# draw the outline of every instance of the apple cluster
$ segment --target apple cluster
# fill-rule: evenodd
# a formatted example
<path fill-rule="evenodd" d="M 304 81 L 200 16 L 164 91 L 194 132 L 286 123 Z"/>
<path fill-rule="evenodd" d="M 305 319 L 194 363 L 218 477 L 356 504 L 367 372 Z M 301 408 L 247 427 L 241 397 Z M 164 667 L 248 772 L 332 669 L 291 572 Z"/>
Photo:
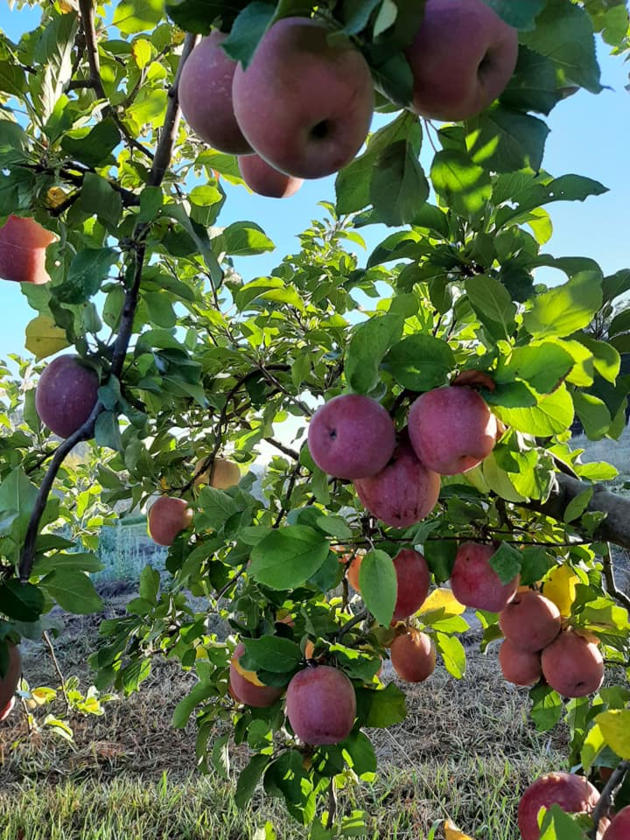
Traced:
<path fill-rule="evenodd" d="M 317 466 L 331 476 L 352 481 L 363 506 L 374 516 L 392 527 L 406 528 L 425 518 L 437 504 L 440 488 L 440 476 L 462 473 L 476 466 L 492 451 L 498 434 L 497 421 L 480 395 L 469 386 L 457 385 L 436 388 L 421 395 L 411 406 L 407 425 L 398 435 L 389 414 L 380 403 L 364 395 L 348 394 L 335 397 L 317 410 L 310 423 L 308 437 L 310 453 Z"/>
<path fill-rule="evenodd" d="M 197 45 L 184 66 L 179 85 L 180 107 L 190 127 L 208 144 L 219 151 L 238 155 L 241 175 L 250 188 L 261 195 L 279 198 L 293 195 L 305 180 L 334 174 L 352 160 L 367 138 L 374 107 L 374 82 L 364 55 L 348 38 L 334 37 L 324 20 L 307 17 L 290 17 L 277 20 L 264 34 L 246 68 L 230 58 L 222 46 L 228 34 L 215 29 Z M 405 54 L 413 79 L 413 95 L 408 109 L 422 116 L 446 120 L 463 120 L 480 113 L 503 91 L 515 69 L 518 51 L 517 31 L 502 21 L 482 0 L 427 0 L 423 22 Z"/>

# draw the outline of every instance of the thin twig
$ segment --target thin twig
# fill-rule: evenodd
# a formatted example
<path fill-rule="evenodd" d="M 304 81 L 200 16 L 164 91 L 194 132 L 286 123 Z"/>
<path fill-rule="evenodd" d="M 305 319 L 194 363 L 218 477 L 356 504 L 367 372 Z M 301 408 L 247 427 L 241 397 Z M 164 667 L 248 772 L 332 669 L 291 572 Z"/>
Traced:
<path fill-rule="evenodd" d="M 590 834 L 591 840 L 597 840 L 599 823 L 601 819 L 608 811 L 613 793 L 622 782 L 625 776 L 630 770 L 630 761 L 622 761 L 613 772 L 601 793 L 601 795 L 592 814 L 594 826 Z"/>
<path fill-rule="evenodd" d="M 326 828 L 330 831 L 336 819 L 337 811 L 337 797 L 335 785 L 335 777 L 333 776 L 330 781 L 328 795 L 328 818 Z"/>
<path fill-rule="evenodd" d="M 339 640 L 351 629 L 358 624 L 368 618 L 369 614 L 368 610 L 364 609 L 343 625 L 336 634 L 336 639 Z"/>
<path fill-rule="evenodd" d="M 274 528 L 278 528 L 283 518 L 289 509 L 291 496 L 297 479 L 300 473 L 301 467 L 300 463 L 298 461 L 291 472 L 289 479 L 285 496 L 285 501 L 283 502 L 273 525 Z"/>
<path fill-rule="evenodd" d="M 215 601 L 218 603 L 245 572 L 246 565 L 243 565 L 239 571 L 220 589 L 215 598 Z"/>
<path fill-rule="evenodd" d="M 55 653 L 54 647 L 47 631 L 44 631 L 42 635 L 45 643 L 48 648 L 53 664 L 59 680 L 66 707 L 66 712 L 69 713 L 70 709 L 70 702 L 66 691 L 65 680 Z"/>
<path fill-rule="evenodd" d="M 603 556 L 603 569 L 607 590 L 609 595 L 630 610 L 630 597 L 617 588 L 615 577 L 614 568 L 611 550 L 610 543 L 606 543 L 606 552 Z"/>
<path fill-rule="evenodd" d="M 267 437 L 263 439 L 269 444 L 277 449 L 284 454 L 291 458 L 295 460 L 299 460 L 299 453 L 295 450 L 290 448 L 270 437 Z"/>

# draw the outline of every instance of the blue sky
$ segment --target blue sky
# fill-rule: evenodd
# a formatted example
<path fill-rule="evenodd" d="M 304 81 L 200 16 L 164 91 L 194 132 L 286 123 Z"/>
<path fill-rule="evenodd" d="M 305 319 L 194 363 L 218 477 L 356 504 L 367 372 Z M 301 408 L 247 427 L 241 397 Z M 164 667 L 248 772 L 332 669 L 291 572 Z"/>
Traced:
<path fill-rule="evenodd" d="M 630 174 L 628 137 L 630 133 L 630 94 L 623 88 L 628 82 L 628 66 L 622 59 L 608 56 L 604 50 L 600 50 L 603 83 L 611 88 L 596 96 L 583 91 L 559 104 L 549 118 L 550 132 L 543 166 L 554 175 L 577 173 L 599 180 L 611 190 L 608 194 L 582 202 L 558 203 L 549 207 L 554 227 L 554 236 L 544 249 L 556 256 L 582 255 L 596 259 L 607 274 L 630 265 L 630 211 Z M 316 205 L 323 200 L 334 201 L 334 177 L 315 181 L 307 182 L 293 198 L 284 200 L 265 199 L 248 193 L 244 188 L 226 184 L 228 199 L 218 223 L 224 225 L 239 219 L 253 220 L 262 226 L 277 246 L 274 253 L 256 258 L 245 258 L 237 265 L 246 280 L 266 273 L 287 253 L 297 250 L 298 244 L 296 237 L 314 218 L 321 218 L 324 211 Z M 5 312 L 0 333 L 0 360 L 12 352 L 24 353 L 24 327 L 36 314 L 28 305 L 17 284 L 0 281 L 0 311 Z M 10 37 L 16 39 L 20 33 L 36 25 L 39 13 L 29 8 L 11 11 L 2 3 L 0 27 Z M 362 230 L 368 242 L 368 253 L 384 235 L 384 229 Z M 551 272 L 547 277 L 551 283 L 554 279 Z"/>

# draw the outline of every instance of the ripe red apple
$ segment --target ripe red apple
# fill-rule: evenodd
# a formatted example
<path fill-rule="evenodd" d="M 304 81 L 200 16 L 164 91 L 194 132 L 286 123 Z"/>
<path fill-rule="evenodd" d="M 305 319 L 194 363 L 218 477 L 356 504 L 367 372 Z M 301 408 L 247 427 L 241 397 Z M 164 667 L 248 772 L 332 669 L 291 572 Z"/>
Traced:
<path fill-rule="evenodd" d="M 354 556 L 346 554 L 339 558 L 340 562 L 347 564 L 346 574 L 346 578 L 351 587 L 357 592 L 360 592 L 359 577 L 361 564 L 364 554 L 362 553 Z"/>
<path fill-rule="evenodd" d="M 603 840 L 629 840 L 630 836 L 630 805 L 620 811 L 613 819 L 603 836 Z"/>
<path fill-rule="evenodd" d="M 399 677 L 405 681 L 414 683 L 421 682 L 428 678 L 434 671 L 436 662 L 436 651 L 432 640 L 427 634 L 416 631 L 411 631 L 395 638 L 391 645 L 391 659 L 392 665 Z"/>
<path fill-rule="evenodd" d="M 323 24 L 310 18 L 288 17 L 278 21 L 266 32 L 246 70 L 239 65 L 234 76 L 233 89 L 234 111 L 241 130 L 255 151 L 275 168 L 299 178 L 318 178 L 336 172 L 352 160 L 367 136 L 373 109 L 373 84 L 369 68 L 363 56 L 351 43 L 338 37 L 329 43 L 330 32 Z"/>
<path fill-rule="evenodd" d="M 483 0 L 427 0 L 423 21 L 412 44 L 405 52 L 412 71 L 414 83 L 411 109 L 420 115 L 447 121 L 465 120 L 478 114 L 502 93 L 515 69 L 518 53 L 518 32 L 501 19 Z"/>
<path fill-rule="evenodd" d="M 395 427 L 386 409 L 373 399 L 357 394 L 348 394 L 335 397 L 318 409 L 310 421 L 308 433 L 308 442 L 310 453 L 318 467 L 328 474 L 338 478 L 355 479 L 373 476 L 386 466 L 392 455 L 396 444 Z"/>
<path fill-rule="evenodd" d="M 571 630 L 564 630 L 542 653 L 542 668 L 544 677 L 549 685 L 564 697 L 576 698 L 586 696 L 598 690 L 604 679 L 604 662 L 597 643 Z"/>
<path fill-rule="evenodd" d="M 9 716 L 13 709 L 15 704 L 16 699 L 14 695 L 10 700 L 6 706 L 0 709 L 0 722 L 3 722 Z"/>
<path fill-rule="evenodd" d="M 438 500 L 440 489 L 440 478 L 438 474 L 428 469 L 416 456 L 405 434 L 403 434 L 390 460 L 384 468 L 374 476 L 355 480 L 354 485 L 361 502 L 370 513 L 392 527 L 405 528 L 421 520 L 433 510 Z"/>
<path fill-rule="evenodd" d="M 0 676 L 0 709 L 3 715 L 0 720 L 7 716 L 12 708 L 12 701 L 19 682 L 22 668 L 21 658 L 19 648 L 14 644 L 8 641 L 8 664 L 6 672 L 3 676 Z"/>
<path fill-rule="evenodd" d="M 161 496 L 152 505 L 148 514 L 148 529 L 151 537 L 158 545 L 170 546 L 180 532 L 189 526 L 193 517 L 193 512 L 183 499 Z"/>
<path fill-rule="evenodd" d="M 493 449 L 497 436 L 497 421 L 482 398 L 476 391 L 464 386 L 445 386 L 422 394 L 411 406 L 408 419 L 409 436 L 413 447 L 419 459 L 430 469 L 443 475 L 452 475 L 464 472 L 478 465 Z"/>
<path fill-rule="evenodd" d="M 539 651 L 548 646 L 558 635 L 561 629 L 561 613 L 554 602 L 535 591 L 529 589 L 517 592 L 510 602 L 501 612 L 499 616 L 499 625 L 504 635 L 514 646 L 526 651 L 534 652 Z"/>
<path fill-rule="evenodd" d="M 243 135 L 235 118 L 232 100 L 232 84 L 237 62 L 229 58 L 221 46 L 227 35 L 215 29 L 210 35 L 202 39 L 195 47 L 184 65 L 178 88 L 179 100 L 184 117 L 192 129 L 206 142 L 217 150 L 231 154 L 246 154 L 253 151 Z"/>
<path fill-rule="evenodd" d="M 350 680 L 342 671 L 330 666 L 323 665 L 315 667 L 309 667 L 297 673 L 291 680 L 287 689 L 286 704 L 287 716 L 296 735 L 307 744 L 318 745 L 328 745 L 342 742 L 351 732 L 356 714 L 356 698 L 354 688 Z"/>
<path fill-rule="evenodd" d="M 506 680 L 519 686 L 528 686 L 533 685 L 539 681 L 542 675 L 540 654 L 519 648 L 507 638 L 500 647 L 498 655 L 499 662 L 503 675 Z"/>
<path fill-rule="evenodd" d="M 35 403 L 37 412 L 42 422 L 53 432 L 63 438 L 69 437 L 88 419 L 98 399 L 99 380 L 95 371 L 89 367 L 76 355 L 59 356 L 47 365 L 40 377 L 36 388 Z"/>
<path fill-rule="evenodd" d="M 473 608 L 494 612 L 499 612 L 507 605 L 517 592 L 520 577 L 518 575 L 508 583 L 503 584 L 489 561 L 495 551 L 495 546 L 468 542 L 461 545 L 457 552 L 450 580 L 453 593 L 460 603 Z"/>
<path fill-rule="evenodd" d="M 37 285 L 46 283 L 51 279 L 45 267 L 46 248 L 58 238 L 31 218 L 26 218 L 10 215 L 4 225 L 0 226 L 0 277 L 10 281 L 31 283 Z"/>
<path fill-rule="evenodd" d="M 542 776 L 527 788 L 519 803 L 518 810 L 518 823 L 521 834 L 522 840 L 539 840 L 540 834 L 537 817 L 541 807 L 549 808 L 556 803 L 564 812 L 577 814 L 582 813 L 591 813 L 597 804 L 600 795 L 596 788 L 585 778 L 572 773 L 560 772 L 554 772 Z"/>
<path fill-rule="evenodd" d="M 252 154 L 239 157 L 238 163 L 240 172 L 247 186 L 254 192 L 262 196 L 274 198 L 282 198 L 289 197 L 295 194 L 303 183 L 303 179 L 284 174 L 271 166 L 258 155 Z"/>
<path fill-rule="evenodd" d="M 265 708 L 274 704 L 282 695 L 284 691 L 284 687 L 268 686 L 263 684 L 258 678 L 255 672 L 244 669 L 240 664 L 240 658 L 245 652 L 245 647 L 243 643 L 239 643 L 235 649 L 230 662 L 229 679 L 229 688 L 232 695 L 238 702 L 257 708 Z"/>

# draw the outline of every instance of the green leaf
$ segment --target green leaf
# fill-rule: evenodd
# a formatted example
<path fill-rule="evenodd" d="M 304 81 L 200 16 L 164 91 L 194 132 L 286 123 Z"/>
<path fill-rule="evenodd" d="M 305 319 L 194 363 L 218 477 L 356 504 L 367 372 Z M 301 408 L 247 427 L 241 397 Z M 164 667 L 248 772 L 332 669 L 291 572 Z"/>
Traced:
<path fill-rule="evenodd" d="M 426 200 L 429 194 L 429 186 L 415 151 L 407 140 L 400 140 L 384 149 L 375 161 L 370 187 L 370 198 L 379 219 L 389 226 L 398 226 L 411 222 L 418 209 Z"/>
<path fill-rule="evenodd" d="M 78 252 L 73 258 L 66 277 L 61 284 L 54 287 L 54 294 L 61 303 L 75 304 L 84 303 L 98 291 L 102 283 L 108 278 L 111 267 L 116 263 L 118 257 L 117 252 L 112 248 L 87 248 Z"/>
<path fill-rule="evenodd" d="M 252 550 L 249 572 L 255 580 L 273 589 L 284 590 L 295 588 L 305 583 L 323 564 L 328 556 L 329 546 L 328 541 L 319 533 L 310 527 L 295 525 L 275 530 L 259 542 Z"/>
<path fill-rule="evenodd" d="M 434 157 L 430 174 L 434 189 L 455 211 L 467 217 L 478 213 L 491 196 L 492 192 L 492 186 L 489 174 L 485 169 L 474 163 L 468 155 L 459 151 L 446 149 L 437 153 Z"/>
<path fill-rule="evenodd" d="M 91 167 L 96 167 L 107 162 L 111 153 L 119 143 L 121 138 L 120 132 L 115 122 L 109 117 L 97 123 L 94 127 L 77 129 L 65 134 L 60 144 L 67 154 Z"/>
<path fill-rule="evenodd" d="M 562 97 L 562 92 L 559 88 L 555 66 L 550 59 L 520 45 L 516 70 L 506 88 L 500 97 L 501 104 L 516 111 L 533 111 L 548 114 Z"/>
<path fill-rule="evenodd" d="M 453 540 L 446 540 L 432 539 L 423 543 L 423 550 L 425 558 L 438 584 L 444 582 L 450 578 L 458 548 L 457 543 Z"/>
<path fill-rule="evenodd" d="M 376 772 L 377 768 L 377 760 L 373 745 L 368 737 L 364 733 L 360 732 L 352 732 L 348 738 L 343 742 L 343 752 L 349 765 L 360 778 L 365 774 L 372 774 Z"/>
<path fill-rule="evenodd" d="M 602 304 L 602 292 L 601 279 L 592 271 L 580 271 L 565 284 L 551 289 L 535 298 L 531 308 L 524 316 L 524 326 L 533 337 L 564 337 L 588 325 Z"/>
<path fill-rule="evenodd" d="M 387 314 L 379 317 L 373 317 L 356 327 L 350 340 L 346 354 L 345 367 L 346 378 L 354 391 L 363 394 L 368 393 L 375 388 L 379 380 L 378 372 L 381 361 L 389 349 L 400 337 L 402 331 L 403 319 L 395 315 Z"/>
<path fill-rule="evenodd" d="M 465 289 L 471 305 L 482 322 L 496 338 L 509 338 L 515 328 L 516 307 L 505 287 L 495 278 L 487 276 L 478 275 L 467 278 L 465 282 Z"/>
<path fill-rule="evenodd" d="M 238 779 L 234 799 L 235 803 L 239 809 L 243 809 L 247 804 L 251 798 L 262 776 L 272 759 L 272 755 L 262 754 L 257 754 L 252 757 L 247 765 L 241 772 Z"/>
<path fill-rule="evenodd" d="M 273 20 L 275 13 L 275 5 L 255 0 L 247 5 L 238 15 L 233 24 L 229 35 L 223 43 L 224 50 L 233 60 L 241 62 L 244 68 L 247 67 L 260 40 Z"/>
<path fill-rule="evenodd" d="M 383 689 L 375 690 L 363 688 L 356 688 L 357 706 L 357 716 L 362 726 L 373 728 L 387 728 L 405 720 L 407 713 L 405 695 L 392 681 Z"/>
<path fill-rule="evenodd" d="M 580 391 L 573 391 L 572 394 L 575 410 L 587 436 L 591 440 L 599 440 L 604 437 L 610 428 L 612 421 L 610 411 L 604 402 L 596 396 Z"/>
<path fill-rule="evenodd" d="M 146 601 L 156 605 L 160 584 L 160 573 L 148 565 L 141 570 L 139 581 L 139 596 Z"/>
<path fill-rule="evenodd" d="M 100 446 L 107 447 L 115 451 L 122 451 L 123 447 L 117 413 L 112 411 L 101 411 L 96 420 L 94 428 L 94 440 Z"/>
<path fill-rule="evenodd" d="M 438 630 L 435 635 L 436 646 L 444 662 L 444 664 L 448 672 L 457 679 L 461 679 L 464 677 L 466 668 L 466 657 L 465 650 L 459 639 L 455 636 L 450 636 Z"/>
<path fill-rule="evenodd" d="M 508 172 L 528 168 L 538 171 L 541 167 L 546 140 L 550 130 L 544 122 L 536 117 L 516 111 L 498 104 L 467 122 L 468 134 L 466 140 L 468 150 L 474 163 L 494 172 Z"/>
<path fill-rule="evenodd" d="M 499 371 L 497 381 L 502 381 L 515 374 L 524 380 L 536 391 L 540 394 L 551 393 L 562 383 L 574 365 L 573 357 L 561 346 L 551 341 L 547 341 L 539 344 L 516 347 L 508 364 Z"/>
<path fill-rule="evenodd" d="M 219 238 L 212 243 L 218 242 L 218 248 L 231 255 L 238 256 L 255 255 L 275 250 L 275 245 L 266 235 L 261 227 L 253 222 L 234 222 L 225 228 Z"/>
<path fill-rule="evenodd" d="M 564 522 L 571 522 L 579 518 L 586 510 L 592 498 L 594 492 L 593 488 L 587 488 L 571 500 L 567 506 L 564 513 Z"/>
<path fill-rule="evenodd" d="M 352 537 L 352 530 L 341 516 L 329 515 L 319 515 L 315 521 L 316 526 L 326 533 L 340 540 L 349 539 Z"/>
<path fill-rule="evenodd" d="M 521 569 L 522 555 L 518 549 L 506 542 L 501 542 L 501 544 L 491 557 L 489 561 L 490 565 L 500 578 L 502 584 L 508 584 L 519 574 Z"/>
<path fill-rule="evenodd" d="M 496 415 L 508 425 L 518 430 L 530 435 L 545 437 L 566 432 L 570 429 L 574 418 L 574 409 L 571 395 L 563 384 L 554 392 L 541 398 L 536 405 L 529 407 L 510 408 L 496 405 L 493 410 Z"/>
<path fill-rule="evenodd" d="M 217 696 L 217 690 L 215 685 L 207 682 L 198 682 L 192 689 L 189 694 L 182 698 L 177 705 L 173 713 L 172 724 L 174 728 L 184 728 L 196 706 L 205 700 Z"/>
<path fill-rule="evenodd" d="M 426 391 L 444 384 L 449 374 L 455 366 L 455 356 L 447 343 L 432 336 L 418 333 L 401 340 L 390 349 L 383 362 L 384 369 L 391 373 L 397 382 L 404 387 L 416 391 Z"/>
<path fill-rule="evenodd" d="M 22 583 L 14 578 L 0 585 L 0 610 L 7 618 L 25 622 L 36 622 L 44 608 L 44 596 L 39 588 L 29 583 Z"/>
<path fill-rule="evenodd" d="M 41 581 L 40 586 L 64 609 L 73 614 L 89 614 L 102 609 L 103 603 L 96 591 L 90 578 L 84 573 L 68 569 L 58 569 L 48 575 Z"/>
<path fill-rule="evenodd" d="M 260 668 L 275 673 L 282 673 L 294 670 L 303 657 L 298 644 L 286 638 L 275 636 L 264 636 L 257 639 L 242 639 L 248 658 L 254 662 L 256 667 L 249 670 L 256 670 Z M 244 667 L 248 667 L 247 662 L 243 661 Z"/>
<path fill-rule="evenodd" d="M 532 705 L 530 713 L 538 731 L 549 731 L 558 723 L 564 712 L 564 706 L 560 695 L 547 685 L 539 685 L 530 690 L 530 697 L 532 700 Z"/>
<path fill-rule="evenodd" d="M 518 29 L 529 29 L 533 27 L 535 18 L 544 7 L 546 0 L 520 0 L 516 3 L 512 0 L 483 0 L 483 2 L 495 11 L 506 23 Z"/>
<path fill-rule="evenodd" d="M 387 626 L 391 623 L 397 596 L 397 578 L 393 562 L 390 556 L 381 550 L 371 550 L 364 556 L 360 566 L 359 581 L 362 598 L 367 608 L 381 625 Z"/>
<path fill-rule="evenodd" d="M 195 516 L 195 525 L 202 530 L 220 530 L 231 517 L 239 511 L 239 507 L 234 499 L 224 491 L 206 485 L 201 491 L 198 498 L 198 505 L 199 511 Z"/>
<path fill-rule="evenodd" d="M 74 552 L 70 553 L 56 552 L 50 555 L 36 557 L 33 567 L 33 575 L 36 576 L 44 575 L 54 570 L 64 568 L 78 570 L 88 572 L 96 572 L 101 571 L 104 567 L 96 555 L 85 552 Z"/>
<path fill-rule="evenodd" d="M 114 9 L 113 24 L 125 35 L 135 34 L 144 31 L 153 30 L 163 17 L 163 0 L 121 0 Z"/>
<path fill-rule="evenodd" d="M 96 214 L 112 233 L 118 224 L 122 213 L 122 200 L 120 194 L 110 186 L 107 180 L 93 173 L 88 172 L 84 176 L 80 202 L 81 209 L 88 214 Z"/>
<path fill-rule="evenodd" d="M 552 804 L 546 812 L 543 818 L 541 827 L 540 840 L 584 840 L 585 834 L 578 824 L 564 811 L 556 804 Z"/>
<path fill-rule="evenodd" d="M 602 89 L 600 82 L 600 72 L 596 56 L 595 43 L 592 24 L 586 11 L 569 0 L 548 0 L 545 7 L 537 17 L 535 30 L 521 34 L 520 39 L 526 46 L 548 58 L 555 64 L 565 85 L 578 84 L 593 93 L 599 93 Z"/>

